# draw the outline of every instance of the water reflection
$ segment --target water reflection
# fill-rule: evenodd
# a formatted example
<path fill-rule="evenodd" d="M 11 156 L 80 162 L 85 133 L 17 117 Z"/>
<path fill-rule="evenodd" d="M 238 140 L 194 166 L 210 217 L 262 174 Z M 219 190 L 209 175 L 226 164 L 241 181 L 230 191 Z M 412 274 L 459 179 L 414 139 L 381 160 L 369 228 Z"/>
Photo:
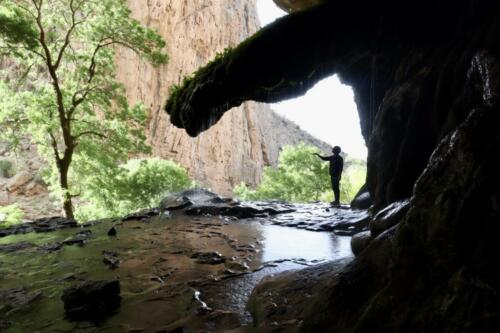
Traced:
<path fill-rule="evenodd" d="M 352 255 L 350 244 L 350 237 L 344 237 L 325 232 L 313 232 L 286 227 L 266 225 L 262 227 L 262 233 L 264 240 L 262 259 L 265 262 L 283 259 L 300 258 L 308 261 L 319 260 L 334 260 Z"/>

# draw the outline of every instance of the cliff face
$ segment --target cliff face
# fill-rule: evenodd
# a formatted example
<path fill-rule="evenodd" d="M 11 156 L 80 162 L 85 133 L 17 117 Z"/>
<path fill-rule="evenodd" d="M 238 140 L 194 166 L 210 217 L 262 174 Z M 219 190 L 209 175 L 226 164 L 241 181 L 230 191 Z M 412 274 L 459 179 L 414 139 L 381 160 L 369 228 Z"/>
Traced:
<path fill-rule="evenodd" d="M 261 178 L 263 166 L 276 164 L 279 148 L 285 144 L 294 144 L 301 140 L 318 145 L 323 149 L 329 149 L 326 145 L 316 140 L 299 130 L 291 123 L 278 117 L 267 106 L 251 102 L 245 103 L 236 110 L 227 113 L 215 127 L 196 138 L 191 138 L 182 131 L 171 125 L 169 118 L 162 109 L 171 85 L 180 83 L 182 79 L 206 63 L 225 48 L 234 46 L 250 35 L 256 32 L 259 26 L 256 10 L 255 0 L 233 0 L 229 1 L 217 0 L 153 0 L 145 2 L 136 0 L 129 0 L 129 4 L 135 18 L 158 31 L 167 42 L 167 52 L 170 58 L 169 64 L 157 69 L 140 60 L 131 52 L 120 52 L 118 58 L 118 79 L 126 85 L 128 95 L 131 102 L 141 102 L 151 109 L 148 131 L 149 140 L 153 147 L 153 155 L 165 158 L 170 158 L 182 164 L 199 184 L 222 194 L 230 194 L 232 187 L 242 181 L 251 185 L 257 184 Z M 282 131 L 287 135 L 279 135 Z"/>
<path fill-rule="evenodd" d="M 200 185 L 229 196 L 233 187 L 243 181 L 249 185 L 256 185 L 260 180 L 265 165 L 276 165 L 280 149 L 284 145 L 304 141 L 315 145 L 328 152 L 329 146 L 302 131 L 294 124 L 280 117 L 265 105 L 249 102 L 226 114 L 218 125 L 196 138 L 191 138 L 182 131 L 171 125 L 169 118 L 162 109 L 171 86 L 180 82 L 183 77 L 190 74 L 227 47 L 234 46 L 256 31 L 259 25 L 254 0 L 151 0 L 147 1 L 129 0 L 129 5 L 134 17 L 144 24 L 156 29 L 167 42 L 167 52 L 170 58 L 168 65 L 156 69 L 140 59 L 132 52 L 119 50 L 117 58 L 117 77 L 125 86 L 131 103 L 141 102 L 151 110 L 147 129 L 149 141 L 153 148 L 153 155 L 173 159 L 188 169 L 189 173 Z M 44 162 L 39 157 L 34 146 L 25 141 L 22 157 L 18 157 L 6 147 L 0 146 L 0 159 L 13 162 L 16 176 L 12 178 L 0 177 L 0 205 L 18 203 L 26 213 L 25 218 L 32 219 L 60 214 L 58 204 L 49 200 L 46 188 L 38 173 Z"/>

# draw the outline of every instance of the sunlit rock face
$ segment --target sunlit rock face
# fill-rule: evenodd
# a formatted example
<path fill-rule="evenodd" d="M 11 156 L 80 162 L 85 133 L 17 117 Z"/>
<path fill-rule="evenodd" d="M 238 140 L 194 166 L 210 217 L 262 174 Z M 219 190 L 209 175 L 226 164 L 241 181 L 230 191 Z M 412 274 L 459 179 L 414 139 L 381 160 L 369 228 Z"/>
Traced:
<path fill-rule="evenodd" d="M 129 99 L 132 103 L 140 102 L 150 109 L 148 132 L 149 141 L 153 147 L 153 155 L 175 160 L 188 169 L 189 174 L 201 185 L 223 194 L 230 195 L 232 187 L 242 182 L 252 185 L 260 183 L 263 167 L 267 165 L 276 165 L 280 148 L 286 144 L 293 144 L 304 141 L 319 145 L 322 149 L 328 149 L 327 145 L 315 140 L 292 124 L 273 113 L 267 106 L 251 102 L 246 103 L 233 112 L 229 113 L 210 131 L 196 138 L 191 138 L 171 124 L 169 118 L 162 110 L 166 96 L 173 84 L 179 84 L 185 76 L 189 75 L 227 47 L 235 46 L 244 39 L 259 30 L 255 0 L 220 0 L 210 1 L 202 0 L 150 1 L 128 0 L 129 5 L 134 17 L 144 24 L 157 30 L 167 43 L 166 51 L 170 58 L 169 64 L 157 69 L 142 61 L 131 51 L 120 51 L 118 58 L 118 79 L 125 84 Z"/>

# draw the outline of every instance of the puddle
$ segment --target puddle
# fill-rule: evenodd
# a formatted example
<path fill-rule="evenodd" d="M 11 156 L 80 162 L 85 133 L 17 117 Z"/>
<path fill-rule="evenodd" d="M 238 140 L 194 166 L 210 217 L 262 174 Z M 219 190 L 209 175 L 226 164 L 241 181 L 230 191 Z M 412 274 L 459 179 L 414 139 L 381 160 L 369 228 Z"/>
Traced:
<path fill-rule="evenodd" d="M 220 217 L 187 218 L 181 214 L 170 218 L 153 218 L 149 223 L 134 221 L 115 226 L 117 230 L 117 238 L 111 238 L 106 235 L 112 224 L 104 223 L 92 227 L 92 238 L 83 246 L 71 245 L 52 252 L 41 251 L 38 247 L 43 244 L 62 241 L 82 230 L 74 229 L 61 230 L 47 234 L 34 234 L 18 235 L 0 238 L 0 246 L 23 241 L 31 243 L 33 247 L 9 253 L 0 252 L 0 291 L 22 286 L 28 291 L 42 291 L 42 298 L 17 309 L 0 299 L 0 322 L 10 322 L 10 328 L 4 332 L 56 331 L 61 332 L 127 332 L 131 331 L 152 332 L 179 327 L 212 331 L 249 323 L 251 319 L 245 308 L 249 295 L 256 284 L 265 276 L 322 262 L 351 256 L 350 237 L 336 236 L 332 233 L 309 231 L 261 223 L 256 220 L 246 220 L 234 221 Z M 73 323 L 65 320 L 61 296 L 63 290 L 84 280 L 120 279 L 122 302 L 120 310 L 99 328 L 90 323 Z M 226 261 L 213 265 L 201 263 L 193 256 L 198 252 L 211 254 L 217 251 Z M 116 252 L 121 264 L 115 269 L 111 269 L 103 263 L 102 251 Z M 204 313 L 210 307 L 214 312 Z"/>

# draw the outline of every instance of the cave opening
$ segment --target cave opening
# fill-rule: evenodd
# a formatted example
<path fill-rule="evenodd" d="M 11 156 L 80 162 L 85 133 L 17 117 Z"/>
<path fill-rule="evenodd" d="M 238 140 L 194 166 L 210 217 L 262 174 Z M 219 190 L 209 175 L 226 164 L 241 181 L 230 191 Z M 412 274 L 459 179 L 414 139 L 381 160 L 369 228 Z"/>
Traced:
<path fill-rule="evenodd" d="M 304 130 L 312 135 L 316 138 L 332 146 L 340 146 L 345 153 L 350 157 L 366 161 L 367 153 L 367 147 L 361 132 L 360 121 L 357 106 L 354 99 L 354 93 L 352 87 L 341 83 L 338 75 L 333 75 L 316 83 L 305 95 L 276 103 L 270 104 L 271 108 L 281 116 L 286 118 L 292 121 Z"/>

